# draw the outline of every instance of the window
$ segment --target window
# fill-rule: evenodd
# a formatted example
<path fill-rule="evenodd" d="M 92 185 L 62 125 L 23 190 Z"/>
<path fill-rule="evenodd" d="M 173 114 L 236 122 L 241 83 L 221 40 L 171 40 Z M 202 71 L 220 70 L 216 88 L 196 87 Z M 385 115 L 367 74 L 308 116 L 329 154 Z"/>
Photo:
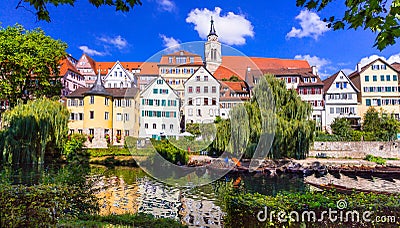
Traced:
<path fill-rule="evenodd" d="M 380 78 L 381 81 L 385 81 L 385 76 L 383 75 L 381 75 Z"/>
<path fill-rule="evenodd" d="M 124 119 L 125 121 L 129 121 L 129 113 L 125 113 L 124 115 Z"/>
<path fill-rule="evenodd" d="M 156 123 L 153 123 L 153 129 L 157 129 Z"/>
<path fill-rule="evenodd" d="M 84 101 L 85 100 L 81 99 L 79 101 L 79 106 L 83 106 L 84 105 Z"/>
<path fill-rule="evenodd" d="M 379 65 L 372 65 L 372 70 L 379 70 Z"/>
<path fill-rule="evenodd" d="M 208 86 L 204 86 L 204 93 L 208 93 Z"/>
<path fill-rule="evenodd" d="M 397 75 L 393 75 L 393 81 L 397 81 Z"/>
<path fill-rule="evenodd" d="M 196 81 L 200 81 L 200 76 L 196 76 Z"/>
<path fill-rule="evenodd" d="M 204 105 L 209 105 L 208 102 L 208 98 L 204 98 Z"/>
<path fill-rule="evenodd" d="M 116 117 L 116 121 L 122 121 L 122 113 L 117 113 Z"/>
<path fill-rule="evenodd" d="M 109 112 L 105 112 L 105 120 L 109 120 Z"/>
<path fill-rule="evenodd" d="M 193 93 L 193 88 L 194 87 L 190 86 L 188 88 L 188 93 Z"/>
<path fill-rule="evenodd" d="M 83 130 L 82 129 L 78 129 L 78 133 L 81 134 L 83 133 Z"/>
<path fill-rule="evenodd" d="M 144 127 L 145 125 L 145 129 L 148 129 L 148 123 L 145 123 Z"/>
<path fill-rule="evenodd" d="M 130 134 L 129 130 L 125 130 L 125 136 L 129 136 Z"/>
<path fill-rule="evenodd" d="M 193 116 L 193 109 L 189 108 L 191 109 L 188 109 L 188 114 L 189 116 Z"/>
<path fill-rule="evenodd" d="M 106 97 L 105 100 L 105 105 L 108 106 L 109 104 L 109 98 Z"/>
<path fill-rule="evenodd" d="M 90 96 L 90 104 L 94 104 L 94 96 Z"/>
<path fill-rule="evenodd" d="M 162 124 L 162 130 L 165 130 L 165 124 Z"/>
<path fill-rule="evenodd" d="M 94 111 L 90 111 L 90 119 L 94 119 Z"/>
<path fill-rule="evenodd" d="M 330 110 L 330 114 L 334 114 L 334 108 L 331 107 Z"/>
<path fill-rule="evenodd" d="M 377 81 L 377 76 L 375 75 L 373 75 L 373 81 Z"/>
<path fill-rule="evenodd" d="M 84 116 L 84 114 L 83 113 L 79 113 L 79 120 L 83 120 Z"/>
<path fill-rule="evenodd" d="M 196 89 L 196 93 L 200 93 L 200 86 L 197 86 Z"/>
<path fill-rule="evenodd" d="M 94 129 L 89 129 L 89 135 L 94 135 Z"/>
<path fill-rule="evenodd" d="M 204 81 L 208 81 L 208 76 L 204 76 Z"/>
<path fill-rule="evenodd" d="M 340 88 L 340 83 L 338 82 L 336 82 L 336 88 Z"/>
<path fill-rule="evenodd" d="M 163 84 L 163 80 L 162 79 L 158 79 L 157 82 L 157 84 Z"/>
<path fill-rule="evenodd" d="M 194 57 L 190 57 L 190 63 L 194 63 Z"/>
<path fill-rule="evenodd" d="M 156 88 L 153 89 L 153 94 L 158 94 L 158 89 Z"/>
<path fill-rule="evenodd" d="M 216 102 L 216 98 L 212 98 L 212 105 L 217 105 Z"/>
<path fill-rule="evenodd" d="M 162 100 L 161 102 L 161 106 L 166 106 L 166 100 Z"/>
<path fill-rule="evenodd" d="M 366 106 L 371 106 L 371 99 L 366 99 Z"/>
<path fill-rule="evenodd" d="M 381 69 L 384 70 L 386 70 L 386 65 L 381 65 Z"/>
<path fill-rule="evenodd" d="M 212 93 L 216 93 L 216 86 L 212 86 Z"/>
<path fill-rule="evenodd" d="M 369 76 L 367 74 L 365 77 L 365 81 L 368 82 L 369 82 Z"/>
<path fill-rule="evenodd" d="M 169 57 L 168 60 L 169 63 L 173 63 L 173 57 Z"/>
<path fill-rule="evenodd" d="M 201 116 L 201 109 L 197 109 L 197 116 Z"/>
<path fill-rule="evenodd" d="M 188 100 L 188 105 L 193 105 L 193 100 L 194 99 L 190 98 Z"/>
<path fill-rule="evenodd" d="M 309 78 L 304 78 L 304 82 L 307 83 L 309 82 Z"/>
<path fill-rule="evenodd" d="M 391 79 L 390 75 L 386 75 L 386 81 L 390 81 L 390 77 Z"/>
<path fill-rule="evenodd" d="M 196 98 L 196 105 L 199 105 L 197 106 L 201 105 L 201 98 Z"/>

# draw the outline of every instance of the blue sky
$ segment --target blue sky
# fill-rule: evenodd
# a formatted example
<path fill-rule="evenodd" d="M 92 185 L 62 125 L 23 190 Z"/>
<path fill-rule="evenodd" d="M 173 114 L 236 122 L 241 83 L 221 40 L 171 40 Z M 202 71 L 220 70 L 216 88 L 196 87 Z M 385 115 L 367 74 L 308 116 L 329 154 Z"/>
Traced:
<path fill-rule="evenodd" d="M 18 23 L 29 29 L 40 27 L 49 35 L 57 39 L 61 39 L 69 45 L 67 52 L 72 54 L 75 58 L 79 58 L 84 50 L 97 61 L 144 61 L 164 48 L 174 44 L 204 40 L 209 28 L 209 17 L 213 14 L 217 33 L 221 42 L 231 46 L 249 56 L 308 59 L 311 65 L 317 65 L 322 78 L 332 74 L 341 69 L 347 72 L 354 69 L 358 62 L 366 63 L 377 56 L 385 57 L 389 62 L 400 61 L 400 45 L 389 46 L 382 53 L 372 46 L 376 35 L 368 30 L 349 30 L 333 31 L 326 28 L 321 20 L 332 15 L 342 15 L 345 9 L 342 1 L 336 1 L 326 9 L 321 12 L 310 12 L 296 6 L 295 0 L 288 0 L 277 3 L 272 1 L 214 0 L 209 1 L 199 0 L 182 1 L 174 0 L 142 0 L 143 5 L 136 7 L 129 13 L 116 12 L 114 7 L 104 6 L 97 8 L 89 4 L 88 0 L 77 0 L 75 7 L 69 6 L 49 7 L 52 22 L 37 22 L 35 16 L 27 10 L 15 8 L 19 0 L 1 0 L 0 21 L 4 27 Z"/>

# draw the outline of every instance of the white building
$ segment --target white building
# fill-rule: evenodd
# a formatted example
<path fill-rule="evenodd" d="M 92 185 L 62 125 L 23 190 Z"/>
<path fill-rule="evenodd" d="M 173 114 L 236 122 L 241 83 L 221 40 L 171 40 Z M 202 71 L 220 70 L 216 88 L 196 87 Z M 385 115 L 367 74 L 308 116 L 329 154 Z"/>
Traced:
<path fill-rule="evenodd" d="M 165 136 L 169 137 L 178 135 L 180 132 L 180 101 L 179 97 L 163 78 L 159 76 L 159 77 L 152 81 L 140 94 L 140 115 L 139 138 L 155 138 L 159 139 L 161 136 Z"/>
<path fill-rule="evenodd" d="M 71 56 L 67 56 L 66 58 L 62 60 L 60 66 L 60 70 L 61 82 L 63 86 L 61 93 L 62 96 L 66 96 L 73 92 L 74 91 L 79 88 L 85 87 L 85 78 L 79 71 L 75 66 L 76 62 L 78 61 Z"/>
<path fill-rule="evenodd" d="M 212 74 L 202 66 L 184 83 L 185 91 L 185 99 L 184 106 L 185 120 L 185 124 L 190 123 L 212 123 L 219 114 L 219 98 L 220 84 L 218 80 L 216 80 Z"/>
<path fill-rule="evenodd" d="M 124 68 L 118 60 L 114 65 L 108 72 L 104 78 L 103 80 L 105 88 L 131 88 L 136 87 L 137 83 L 136 77 L 135 77 L 133 73 L 130 72 Z"/>
<path fill-rule="evenodd" d="M 353 127 L 359 127 L 361 117 L 357 113 L 357 94 L 359 91 L 346 75 L 341 71 L 340 71 L 329 77 L 323 81 L 324 85 L 325 111 L 326 129 L 329 133 L 331 130 L 330 126 L 335 118 L 344 118 L 348 119 Z"/>

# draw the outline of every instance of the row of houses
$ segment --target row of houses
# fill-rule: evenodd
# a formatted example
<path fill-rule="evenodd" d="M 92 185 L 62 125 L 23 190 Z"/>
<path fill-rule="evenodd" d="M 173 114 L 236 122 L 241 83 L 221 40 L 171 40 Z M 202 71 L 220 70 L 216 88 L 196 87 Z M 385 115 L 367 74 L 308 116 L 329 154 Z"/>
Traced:
<path fill-rule="evenodd" d="M 178 135 L 184 130 L 187 123 L 209 123 L 214 121 L 216 117 L 229 118 L 229 110 L 239 103 L 249 100 L 253 89 L 264 74 L 273 74 L 277 78 L 285 81 L 287 89 L 295 89 L 303 100 L 310 103 L 313 108 L 312 117 L 316 122 L 319 129 L 330 130 L 330 125 L 336 117 L 343 117 L 349 119 L 354 127 L 359 127 L 362 116 L 371 105 L 381 108 L 398 119 L 400 114 L 399 72 L 400 64 L 390 64 L 379 58 L 362 67 L 358 65 L 356 70 L 348 76 L 342 70 L 323 80 L 319 77 L 317 69 L 304 60 L 235 56 L 223 56 L 213 21 L 211 21 L 211 28 L 204 46 L 204 59 L 200 55 L 183 50 L 163 55 L 159 62 L 97 62 L 85 53 L 77 60 L 70 56 L 65 59 L 61 67 L 64 86 L 63 93 L 67 105 L 71 112 L 70 132 L 81 132 L 91 135 L 94 141 L 93 146 L 104 147 L 107 138 L 115 144 L 122 143 L 125 135 L 146 138 L 170 137 Z"/>

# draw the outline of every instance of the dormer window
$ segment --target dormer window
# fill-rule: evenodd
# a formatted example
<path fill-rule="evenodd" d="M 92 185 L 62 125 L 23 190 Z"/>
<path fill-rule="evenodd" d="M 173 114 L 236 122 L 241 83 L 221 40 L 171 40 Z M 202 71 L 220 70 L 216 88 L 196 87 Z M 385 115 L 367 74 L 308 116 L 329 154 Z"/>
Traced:
<path fill-rule="evenodd" d="M 307 83 L 309 82 L 309 78 L 304 78 L 304 82 Z"/>
<path fill-rule="evenodd" d="M 379 65 L 372 65 L 372 70 L 379 70 Z"/>
<path fill-rule="evenodd" d="M 316 78 L 312 77 L 314 78 L 311 78 L 311 80 L 313 83 L 316 82 Z"/>

